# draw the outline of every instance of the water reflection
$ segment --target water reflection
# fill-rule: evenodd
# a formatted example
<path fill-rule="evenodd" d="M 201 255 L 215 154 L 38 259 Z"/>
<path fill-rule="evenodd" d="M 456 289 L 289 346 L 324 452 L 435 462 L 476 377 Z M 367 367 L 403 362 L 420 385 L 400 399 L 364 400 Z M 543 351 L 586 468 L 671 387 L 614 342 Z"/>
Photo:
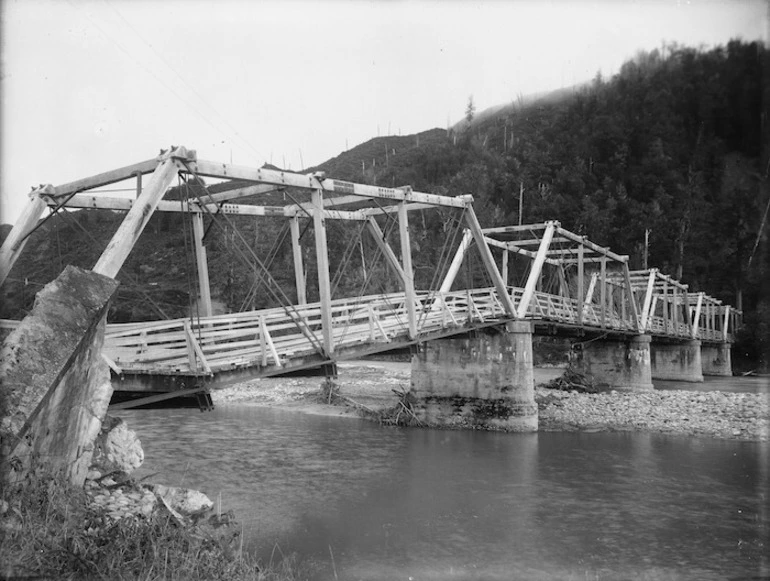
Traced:
<path fill-rule="evenodd" d="M 122 413 L 142 438 L 147 458 L 141 473 L 159 472 L 156 481 L 199 488 L 237 512 L 249 543 L 267 560 L 276 542 L 317 565 L 317 579 L 334 579 L 331 554 L 339 579 L 721 579 L 745 575 L 770 575 L 767 557 L 768 450 L 766 445 L 646 434 L 559 433 L 517 434 L 394 429 L 354 419 L 304 415 L 280 410 L 221 408 L 205 415 L 191 410 L 154 410 Z"/>

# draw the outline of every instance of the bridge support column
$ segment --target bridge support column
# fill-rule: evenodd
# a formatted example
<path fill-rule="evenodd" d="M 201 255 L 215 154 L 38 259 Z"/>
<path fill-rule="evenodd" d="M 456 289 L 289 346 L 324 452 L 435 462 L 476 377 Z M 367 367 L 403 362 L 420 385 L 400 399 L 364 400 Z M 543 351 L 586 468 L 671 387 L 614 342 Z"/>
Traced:
<path fill-rule="evenodd" d="M 417 400 L 415 410 L 418 417 L 427 424 L 434 426 L 502 429 L 508 431 L 536 431 L 538 426 L 537 406 L 534 399 L 534 387 L 532 349 L 532 328 L 529 322 L 518 321 L 507 324 L 505 332 L 497 334 L 481 334 L 475 337 L 451 338 L 430 341 L 412 360 L 411 392 Z"/>
<path fill-rule="evenodd" d="M 594 383 L 605 384 L 614 389 L 632 391 L 644 391 L 653 389 L 651 370 L 650 345 L 651 338 L 647 335 L 640 335 L 628 339 L 616 340 L 597 340 L 575 345 L 571 354 L 571 364 L 576 370 L 592 379 Z"/>
<path fill-rule="evenodd" d="M 703 382 L 703 377 L 701 359 L 701 342 L 697 340 L 689 340 L 679 343 L 653 343 L 651 347 L 651 370 L 653 379 L 691 382 Z"/>
<path fill-rule="evenodd" d="M 724 341 L 724 343 L 709 344 L 701 346 L 701 355 L 702 371 L 703 375 L 716 376 L 732 376 L 731 357 L 731 344 Z"/>

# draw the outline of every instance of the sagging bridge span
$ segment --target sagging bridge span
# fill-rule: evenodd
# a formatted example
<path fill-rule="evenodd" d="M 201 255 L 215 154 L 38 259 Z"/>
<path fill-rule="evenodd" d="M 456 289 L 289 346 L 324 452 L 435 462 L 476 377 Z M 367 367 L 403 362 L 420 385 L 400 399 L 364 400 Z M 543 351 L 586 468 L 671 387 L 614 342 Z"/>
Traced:
<path fill-rule="evenodd" d="M 621 340 L 642 336 L 660 345 L 688 345 L 717 350 L 716 359 L 724 360 L 742 313 L 655 269 L 631 271 L 627 258 L 561 227 L 558 222 L 487 228 L 480 226 L 470 196 L 449 197 L 413 191 L 410 187 L 387 188 L 264 168 L 251 168 L 198 160 L 194 151 L 174 146 L 156 158 L 66 184 L 41 186 L 31 193 L 28 207 L 0 248 L 0 284 L 6 278 L 45 209 L 107 209 L 127 212 L 123 221 L 92 271 L 115 278 L 154 211 L 188 214 L 192 226 L 197 277 L 198 309 L 190 318 L 107 325 L 102 356 L 113 372 L 116 389 L 161 393 L 155 399 L 198 391 L 209 386 L 252 377 L 274 375 L 459 335 L 487 327 L 503 328 L 509 322 L 528 321 L 538 330 Z M 295 286 L 282 289 L 271 270 L 272 257 L 258 256 L 251 247 L 243 249 L 244 268 L 252 270 L 256 288 L 260 287 L 278 306 L 238 313 L 214 314 L 205 242 L 206 226 L 233 220 L 237 215 L 284 222 L 290 235 Z M 437 210 L 452 216 L 430 289 L 416 285 L 410 212 Z M 379 260 L 386 264 L 398 291 L 367 293 L 364 283 L 354 296 L 333 298 L 334 289 L 345 268 L 366 270 Z M 354 224 L 343 257 L 329 257 L 326 223 L 331 220 Z M 91 191 L 129 179 L 138 181 L 136 199 L 111 197 Z M 292 202 L 270 206 L 238 202 L 278 190 Z M 163 199 L 178 178 L 193 186 L 184 200 Z M 309 245 L 314 247 L 315 272 L 309 273 L 305 263 Z M 317 283 L 317 301 L 308 302 L 308 278 Z M 462 269 L 475 259 L 473 274 L 462 282 Z M 367 262 L 362 241 L 366 236 L 372 251 Z M 302 236 L 308 227 L 314 233 L 312 246 Z M 334 281 L 329 266 L 336 258 L 339 265 Z M 214 179 L 217 183 L 205 186 L 202 178 Z M 142 176 L 150 174 L 149 180 L 142 186 Z"/>

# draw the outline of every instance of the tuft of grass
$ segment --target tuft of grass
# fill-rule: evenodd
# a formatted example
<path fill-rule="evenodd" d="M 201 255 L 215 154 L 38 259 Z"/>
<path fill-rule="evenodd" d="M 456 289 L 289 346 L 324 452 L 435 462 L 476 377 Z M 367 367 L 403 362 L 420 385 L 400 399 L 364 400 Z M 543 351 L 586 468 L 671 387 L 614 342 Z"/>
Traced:
<path fill-rule="evenodd" d="M 180 526 L 170 514 L 157 510 L 148 518 L 128 518 L 113 522 L 106 521 L 100 508 L 89 505 L 85 492 L 50 476 L 1 490 L 3 513 L 0 517 L 0 578 L 28 577 L 73 580 L 157 580 L 296 581 L 307 577 L 293 556 L 265 568 L 252 554 L 243 552 L 240 540 L 240 527 L 232 525 L 218 529 Z"/>

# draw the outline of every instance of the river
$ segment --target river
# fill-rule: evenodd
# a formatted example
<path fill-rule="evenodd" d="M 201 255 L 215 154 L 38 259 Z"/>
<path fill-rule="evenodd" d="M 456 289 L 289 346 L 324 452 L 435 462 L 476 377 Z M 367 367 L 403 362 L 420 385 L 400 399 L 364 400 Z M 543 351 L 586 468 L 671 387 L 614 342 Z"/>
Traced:
<path fill-rule="evenodd" d="M 546 433 L 519 434 L 391 428 L 358 419 L 310 415 L 274 408 L 222 406 L 208 414 L 189 409 L 137 410 L 119 412 L 142 439 L 146 459 L 137 476 L 157 473 L 151 481 L 202 490 L 225 510 L 232 508 L 243 527 L 245 543 L 266 561 L 292 553 L 313 572 L 310 579 L 371 580 L 579 580 L 770 579 L 770 476 L 768 444 L 640 433 Z"/>

